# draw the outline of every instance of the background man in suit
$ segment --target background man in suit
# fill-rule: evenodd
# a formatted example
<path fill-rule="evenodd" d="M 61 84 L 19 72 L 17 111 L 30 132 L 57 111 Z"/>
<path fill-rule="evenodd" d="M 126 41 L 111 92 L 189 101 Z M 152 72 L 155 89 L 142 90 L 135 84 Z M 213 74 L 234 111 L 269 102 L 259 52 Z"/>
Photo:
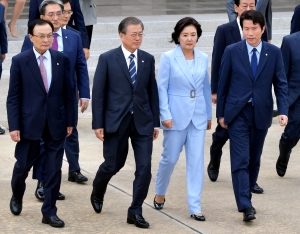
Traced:
<path fill-rule="evenodd" d="M 68 24 L 69 26 L 74 28 L 80 32 L 82 34 L 80 34 L 82 41 L 82 45 L 84 52 L 86 60 L 88 60 L 90 53 L 89 49 L 90 47 L 87 30 L 86 30 L 83 16 L 81 10 L 79 2 L 79 0 L 73 0 L 71 2 L 70 1 L 73 12 L 73 13 Z M 29 17 L 28 24 L 33 20 L 39 18 L 40 18 L 40 14 L 39 7 L 43 0 L 30 0 Z"/>
<path fill-rule="evenodd" d="M 260 160 L 263 148 L 265 137 L 272 122 L 272 111 L 273 107 L 272 88 L 273 83 L 276 96 L 279 115 L 279 122 L 281 126 L 285 126 L 288 120 L 287 116 L 288 110 L 287 95 L 287 83 L 283 65 L 281 51 L 276 47 L 268 43 L 261 41 L 261 37 L 265 28 L 263 15 L 257 11 L 251 10 L 244 12 L 241 16 L 240 23 L 246 40 L 237 43 L 229 46 L 225 49 L 220 70 L 220 78 L 217 95 L 218 95 L 217 116 L 222 127 L 228 129 L 230 140 L 230 152 L 232 180 L 238 211 L 244 213 L 243 221 L 249 221 L 255 218 L 256 212 L 251 203 L 251 190 L 254 186 L 258 176 L 260 165 Z"/>
<path fill-rule="evenodd" d="M 243 33 L 240 24 L 240 17 L 242 13 L 246 10 L 255 10 L 255 0 L 235 0 L 234 8 L 237 13 L 238 17 L 234 20 L 228 23 L 222 25 L 217 28 L 216 33 L 214 39 L 214 43 L 212 57 L 211 82 L 212 101 L 215 105 L 217 102 L 217 91 L 219 79 L 219 72 L 221 64 L 221 59 L 225 49 L 229 45 L 238 42 L 244 39 Z M 211 181 L 216 181 L 218 177 L 222 153 L 222 148 L 229 138 L 227 129 L 222 128 L 219 122 L 212 136 L 213 141 L 210 150 L 210 161 L 207 169 L 208 175 Z M 263 189 L 256 184 L 252 190 L 253 193 L 263 193 Z"/>
<path fill-rule="evenodd" d="M 2 70 L 2 63 L 5 59 L 5 55 L 8 51 L 8 45 L 6 31 L 4 19 L 4 14 L 5 8 L 1 3 L 0 6 L 0 56 L 1 54 L 0 63 L 0 78 L 1 80 Z M 5 132 L 5 130 L 0 127 L 0 134 L 4 134 Z"/>
<path fill-rule="evenodd" d="M 288 91 L 289 95 L 288 100 L 289 107 L 288 116 L 289 120 L 287 126 L 286 126 L 279 142 L 279 150 L 280 154 L 277 161 L 276 166 L 276 170 L 278 175 L 282 177 L 285 175 L 292 148 L 298 143 L 300 135 L 300 111 L 299 113 L 300 105 L 300 32 L 296 32 L 283 38 L 282 46 L 281 47 L 285 69 L 286 74 L 288 82 Z"/>
<path fill-rule="evenodd" d="M 295 7 L 294 13 L 292 17 L 291 24 L 291 32 L 290 32 L 291 34 L 296 32 L 300 31 L 300 5 L 299 5 Z"/>
<path fill-rule="evenodd" d="M 64 11 L 64 6 L 61 1 L 53 0 L 46 0 L 41 3 L 40 9 L 41 11 L 41 18 L 50 21 L 54 26 L 54 34 L 57 38 L 55 44 L 55 37 L 53 40 L 52 49 L 60 51 L 69 57 L 70 61 L 70 74 L 77 88 L 73 90 L 74 100 L 78 100 L 78 93 L 80 98 L 81 112 L 83 112 L 87 109 L 90 97 L 89 80 L 86 61 L 83 53 L 80 35 L 70 30 L 62 29 L 60 20 Z M 68 180 L 74 182 L 84 182 L 88 180 L 86 177 L 81 174 L 79 163 L 79 146 L 77 126 L 78 118 L 78 101 L 76 101 L 74 106 L 75 112 L 75 126 L 70 137 L 66 138 L 65 146 L 65 150 L 69 165 L 69 173 Z M 33 178 L 39 180 L 35 194 L 39 200 L 43 200 L 43 190 L 42 190 L 44 183 L 44 170 L 41 169 L 46 167 L 45 163 L 42 156 L 36 163 L 34 167 Z M 30 49 L 32 45 L 27 34 L 22 47 L 22 51 Z M 63 200 L 65 195 L 59 194 L 59 199 Z"/>
<path fill-rule="evenodd" d="M 139 49 L 143 38 L 143 23 L 138 19 L 134 17 L 129 17 L 122 20 L 118 29 L 122 45 L 115 49 L 109 51 L 100 55 L 94 79 L 92 96 L 93 100 L 92 105 L 92 111 L 93 115 L 92 124 L 96 137 L 103 141 L 103 155 L 105 160 L 100 166 L 93 183 L 93 191 L 91 195 L 91 202 L 95 212 L 100 213 L 102 208 L 104 196 L 109 180 L 124 166 L 128 152 L 128 138 L 131 137 L 131 143 L 133 148 L 136 165 L 135 179 L 133 183 L 133 200 L 131 205 L 128 210 L 127 223 L 134 224 L 138 227 L 145 228 L 149 227 L 149 223 L 145 221 L 142 215 L 142 205 L 147 195 L 149 186 L 151 179 L 151 159 L 153 142 L 158 136 L 159 130 L 154 128 L 160 126 L 158 92 L 155 77 L 154 57 L 146 52 Z"/>
<path fill-rule="evenodd" d="M 263 36 L 263 39 L 267 38 L 268 42 L 271 42 L 272 38 L 272 0 L 256 0 L 256 10 L 262 13 L 264 17 L 266 25 L 266 29 Z M 226 4 L 226 8 L 228 15 L 229 21 L 233 21 L 236 19 L 237 15 L 234 9 L 235 0 L 227 0 Z"/>
<path fill-rule="evenodd" d="M 29 27 L 29 37 L 33 44 L 33 48 L 22 53 L 12 58 L 9 89 L 7 100 L 7 114 L 11 139 L 16 142 L 15 157 L 17 160 L 14 167 L 11 184 L 13 194 L 10 203 L 10 210 L 15 215 L 19 215 L 22 210 L 22 201 L 26 186 L 25 181 L 28 175 L 30 169 L 39 156 L 40 138 L 44 139 L 45 155 L 47 166 L 46 170 L 45 199 L 42 208 L 43 217 L 42 222 L 50 225 L 54 227 L 60 227 L 64 226 L 64 222 L 57 217 L 56 199 L 59 191 L 61 180 L 61 160 L 63 152 L 63 146 L 65 137 L 71 134 L 74 123 L 74 97 L 72 89 L 72 84 L 70 76 L 69 61 L 67 56 L 56 51 L 50 50 L 52 39 L 53 26 L 50 22 L 38 19 L 32 22 Z"/>

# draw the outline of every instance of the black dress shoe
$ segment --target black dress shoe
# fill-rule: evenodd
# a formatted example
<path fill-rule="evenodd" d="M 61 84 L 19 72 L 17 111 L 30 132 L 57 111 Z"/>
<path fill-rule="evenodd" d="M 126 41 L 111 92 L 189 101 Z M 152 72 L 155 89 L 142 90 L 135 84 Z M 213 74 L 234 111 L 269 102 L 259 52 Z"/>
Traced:
<path fill-rule="evenodd" d="M 127 218 L 127 223 L 131 224 L 135 224 L 136 227 L 143 228 L 148 228 L 150 226 L 148 222 L 145 220 L 141 214 L 137 214 L 139 215 L 128 215 Z"/>
<path fill-rule="evenodd" d="M 193 214 L 194 215 L 191 215 L 192 218 L 193 216 L 195 220 L 198 221 L 205 221 L 205 217 L 203 215 L 201 216 Z"/>
<path fill-rule="evenodd" d="M 42 223 L 47 224 L 48 224 L 53 227 L 63 227 L 65 225 L 64 221 L 63 221 L 56 215 L 54 215 L 49 217 L 43 216 Z"/>
<path fill-rule="evenodd" d="M 65 195 L 59 192 L 57 198 L 57 200 L 65 200 Z"/>
<path fill-rule="evenodd" d="M 90 200 L 95 212 L 98 213 L 100 213 L 102 209 L 103 205 L 103 199 L 96 197 L 92 192 L 90 199 Z"/>
<path fill-rule="evenodd" d="M 38 200 L 43 201 L 44 201 L 44 181 L 38 181 L 37 183 L 37 187 L 35 191 L 35 196 Z"/>
<path fill-rule="evenodd" d="M 13 214 L 15 215 L 19 215 L 21 213 L 22 209 L 22 200 L 17 199 L 12 196 L 11 200 L 10 201 L 10 209 L 12 213 Z"/>
<path fill-rule="evenodd" d="M 243 214 L 243 221 L 247 222 L 252 220 L 255 219 L 256 219 L 256 218 L 253 211 L 252 207 L 244 209 Z"/>
<path fill-rule="evenodd" d="M 0 127 L 0 134 L 4 134 L 5 132 L 5 130 L 4 129 Z"/>
<path fill-rule="evenodd" d="M 217 167 L 212 164 L 211 165 L 211 161 L 208 165 L 207 169 L 208 175 L 210 180 L 214 182 L 217 180 L 219 173 L 219 166 Z"/>
<path fill-rule="evenodd" d="M 281 161 L 278 159 L 276 163 L 276 168 L 277 174 L 281 177 L 283 177 L 285 175 L 287 168 L 288 163 L 285 163 Z"/>
<path fill-rule="evenodd" d="M 164 204 L 165 202 L 165 198 L 163 203 L 159 203 L 155 201 L 155 196 L 154 198 L 154 202 L 153 200 L 154 206 L 154 207 L 156 210 L 160 210 L 163 209 Z"/>
<path fill-rule="evenodd" d="M 251 208 L 254 214 L 256 214 L 256 209 L 252 206 Z"/>
<path fill-rule="evenodd" d="M 75 171 L 74 172 L 70 172 L 68 177 L 68 181 L 75 182 L 84 182 L 88 181 L 88 178 L 82 175 L 80 171 L 79 172 Z"/>
<path fill-rule="evenodd" d="M 261 194 L 265 191 L 260 187 L 259 187 L 257 183 L 256 183 L 254 187 L 251 191 L 252 193 Z"/>

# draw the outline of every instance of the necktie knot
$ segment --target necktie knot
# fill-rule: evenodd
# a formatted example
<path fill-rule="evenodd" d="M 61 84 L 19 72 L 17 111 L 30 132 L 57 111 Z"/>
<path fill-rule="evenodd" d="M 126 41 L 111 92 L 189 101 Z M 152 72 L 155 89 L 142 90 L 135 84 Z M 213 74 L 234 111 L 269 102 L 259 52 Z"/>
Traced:
<path fill-rule="evenodd" d="M 43 62 L 43 61 L 45 57 L 46 56 L 40 55 L 39 57 L 41 62 Z"/>
<path fill-rule="evenodd" d="M 135 56 L 136 55 L 132 54 L 129 56 L 131 62 L 135 57 Z"/>
<path fill-rule="evenodd" d="M 254 53 L 256 53 L 257 49 L 255 48 L 253 48 L 252 51 Z"/>
<path fill-rule="evenodd" d="M 54 40 L 55 39 L 57 39 L 58 35 L 57 33 L 53 33 Z"/>

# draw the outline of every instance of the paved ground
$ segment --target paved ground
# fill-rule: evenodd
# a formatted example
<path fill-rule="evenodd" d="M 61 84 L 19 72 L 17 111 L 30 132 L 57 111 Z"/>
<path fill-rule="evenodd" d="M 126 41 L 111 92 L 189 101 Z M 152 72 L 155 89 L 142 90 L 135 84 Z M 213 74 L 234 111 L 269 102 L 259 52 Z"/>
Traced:
<path fill-rule="evenodd" d="M 165 208 L 161 211 L 154 210 L 152 206 L 154 194 L 155 178 L 162 148 L 162 132 L 154 144 L 152 175 L 153 176 L 148 196 L 143 207 L 143 215 L 149 221 L 151 226 L 149 230 L 141 230 L 132 225 L 126 223 L 127 209 L 131 201 L 132 187 L 135 165 L 131 148 L 125 166 L 111 181 L 106 194 L 102 214 L 97 214 L 93 211 L 89 198 L 92 188 L 92 181 L 99 166 L 102 161 L 102 145 L 95 137 L 91 128 L 90 107 L 85 115 L 80 114 L 79 129 L 81 150 L 80 161 L 82 171 L 90 180 L 85 184 L 75 184 L 67 181 L 68 162 L 64 161 L 61 190 L 66 196 L 66 200 L 57 202 L 59 216 L 65 221 L 66 225 L 63 229 L 55 229 L 41 223 L 41 214 L 40 209 L 42 204 L 35 199 L 34 192 L 37 183 L 31 179 L 31 173 L 27 181 L 27 188 L 24 198 L 24 206 L 21 215 L 17 217 L 11 214 L 9 208 L 9 202 L 11 195 L 10 181 L 13 167 L 15 160 L 13 155 L 15 146 L 7 133 L 0 136 L 0 220 L 0 233 L 139 233 L 143 232 L 152 233 L 241 233 L 299 233 L 298 219 L 300 211 L 300 202 L 299 197 L 300 189 L 300 169 L 299 146 L 296 146 L 292 154 L 287 174 L 284 178 L 278 177 L 275 170 L 275 164 L 278 154 L 278 141 L 283 130 L 275 118 L 267 136 L 261 164 L 261 171 L 258 181 L 259 185 L 263 187 L 266 192 L 262 195 L 253 195 L 253 204 L 257 211 L 257 219 L 252 222 L 246 223 L 242 221 L 242 214 L 237 212 L 231 182 L 228 144 L 225 145 L 220 174 L 218 181 L 214 183 L 209 180 L 205 169 L 205 181 L 202 199 L 202 209 L 207 221 L 203 222 L 197 222 L 189 217 L 186 199 L 185 164 L 185 156 L 182 154 L 173 174 L 170 186 L 166 195 Z M 5 111 L 5 102 L 8 85 L 8 77 L 4 76 L 0 82 L 0 124 L 7 126 Z M 207 132 L 206 142 L 205 165 L 207 165 L 209 158 L 208 150 L 211 143 L 212 130 Z M 217 126 L 214 120 L 213 127 Z"/>

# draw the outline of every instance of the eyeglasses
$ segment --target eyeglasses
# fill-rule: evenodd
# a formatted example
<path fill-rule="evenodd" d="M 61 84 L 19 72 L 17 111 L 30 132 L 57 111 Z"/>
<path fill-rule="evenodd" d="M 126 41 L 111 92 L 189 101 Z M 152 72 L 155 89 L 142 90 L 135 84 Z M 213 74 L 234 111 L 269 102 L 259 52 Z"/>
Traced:
<path fill-rule="evenodd" d="M 70 17 L 73 13 L 73 11 L 63 11 L 62 14 L 65 15 L 70 15 Z"/>
<path fill-rule="evenodd" d="M 58 17 L 60 17 L 63 13 L 60 11 L 59 11 L 55 13 L 49 13 L 47 16 L 51 18 L 52 18 L 56 15 Z"/>
<path fill-rule="evenodd" d="M 49 40 L 51 40 L 53 36 L 52 34 L 50 35 L 51 34 L 47 35 L 32 35 L 34 36 L 40 39 L 40 40 L 44 40 L 46 38 Z"/>
<path fill-rule="evenodd" d="M 144 33 L 132 33 L 130 36 L 133 38 L 137 38 L 138 37 L 142 38 L 144 35 Z"/>

